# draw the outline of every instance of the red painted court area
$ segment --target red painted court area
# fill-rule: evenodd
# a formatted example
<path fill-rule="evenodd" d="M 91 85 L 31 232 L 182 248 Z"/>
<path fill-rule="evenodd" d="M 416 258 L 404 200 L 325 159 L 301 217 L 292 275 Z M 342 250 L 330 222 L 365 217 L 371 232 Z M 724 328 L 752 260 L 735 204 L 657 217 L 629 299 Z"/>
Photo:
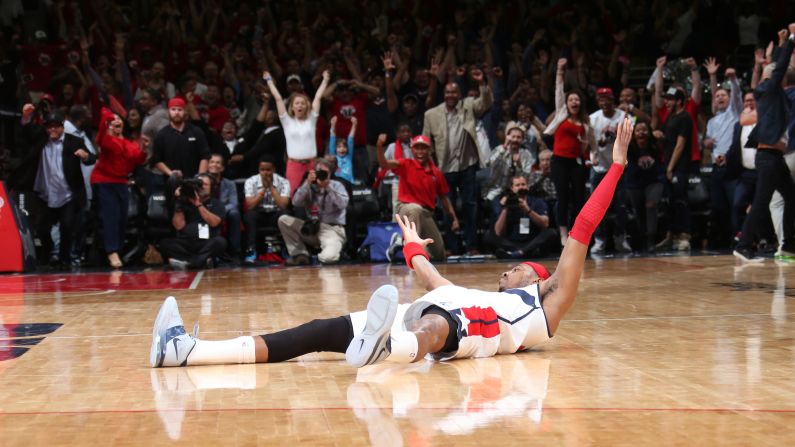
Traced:
<path fill-rule="evenodd" d="M 121 272 L 91 273 L 77 274 L 71 273 L 36 275 L 22 275 L 0 276 L 0 294 L 27 293 L 79 292 L 91 292 L 113 290 L 133 291 L 140 290 L 173 289 L 189 289 L 197 277 L 198 272 L 150 271 L 133 273 Z"/>

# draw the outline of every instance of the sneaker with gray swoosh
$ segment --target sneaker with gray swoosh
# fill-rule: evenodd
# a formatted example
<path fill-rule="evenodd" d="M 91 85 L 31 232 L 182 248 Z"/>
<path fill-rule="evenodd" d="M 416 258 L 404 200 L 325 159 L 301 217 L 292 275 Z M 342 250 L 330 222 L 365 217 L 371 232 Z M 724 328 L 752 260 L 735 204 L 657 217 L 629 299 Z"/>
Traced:
<path fill-rule="evenodd" d="M 176 300 L 173 296 L 168 296 L 161 307 L 154 323 L 152 344 L 150 350 L 150 363 L 152 367 L 186 366 L 188 355 L 192 352 L 197 340 L 185 331 L 184 325 L 179 312 Z"/>
<path fill-rule="evenodd" d="M 391 328 L 396 316 L 398 307 L 398 293 L 396 287 L 389 285 L 383 285 L 373 293 L 367 305 L 367 316 L 364 331 L 360 334 L 356 335 L 350 343 L 346 351 L 346 360 L 351 366 L 360 367 L 380 362 L 388 357 L 391 353 L 391 345 L 390 340 Z"/>

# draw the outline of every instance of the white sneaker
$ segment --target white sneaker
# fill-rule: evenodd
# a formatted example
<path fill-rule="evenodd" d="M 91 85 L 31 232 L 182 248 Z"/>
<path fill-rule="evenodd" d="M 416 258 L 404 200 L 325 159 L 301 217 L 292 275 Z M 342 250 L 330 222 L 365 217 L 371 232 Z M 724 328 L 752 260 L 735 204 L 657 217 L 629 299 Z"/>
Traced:
<path fill-rule="evenodd" d="M 367 317 L 365 327 L 362 333 L 353 338 L 346 351 L 346 360 L 351 366 L 360 367 L 382 361 L 390 355 L 391 351 L 390 337 L 391 327 L 395 319 L 398 307 L 398 291 L 393 285 L 383 285 L 372 294 L 367 306 Z"/>
<path fill-rule="evenodd" d="M 150 363 L 152 367 L 186 366 L 187 357 L 192 352 L 197 340 L 186 332 L 178 308 L 176 300 L 173 296 L 168 296 L 162 305 L 156 318 L 153 330 L 153 338 L 150 353 Z"/>
<path fill-rule="evenodd" d="M 590 254 L 595 255 L 599 255 L 604 254 L 605 250 L 605 244 L 604 240 L 597 238 L 595 238 L 594 243 L 590 250 Z"/>
<path fill-rule="evenodd" d="M 188 269 L 190 264 L 186 261 L 173 258 L 169 258 L 168 260 L 169 264 L 174 270 L 178 270 L 183 271 Z"/>
<path fill-rule="evenodd" d="M 614 243 L 615 249 L 617 253 L 632 253 L 632 248 L 627 241 L 625 236 L 618 236 L 614 238 Z"/>
<path fill-rule="evenodd" d="M 765 260 L 764 258 L 753 255 L 755 254 L 751 250 L 745 249 L 736 249 L 733 251 L 733 255 L 745 263 L 756 264 L 762 264 Z"/>

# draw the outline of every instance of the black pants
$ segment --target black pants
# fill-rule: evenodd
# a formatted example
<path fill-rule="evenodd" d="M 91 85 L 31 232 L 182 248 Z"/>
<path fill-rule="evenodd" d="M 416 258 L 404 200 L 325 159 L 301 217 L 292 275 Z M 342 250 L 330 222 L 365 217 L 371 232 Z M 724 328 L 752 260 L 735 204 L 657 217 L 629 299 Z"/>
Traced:
<path fill-rule="evenodd" d="M 160 250 L 164 258 L 172 258 L 189 262 L 190 268 L 197 268 L 206 266 L 207 260 L 212 257 L 222 256 L 226 249 L 226 240 L 221 236 L 216 236 L 209 239 L 187 238 L 168 238 L 160 241 Z"/>
<path fill-rule="evenodd" d="M 648 240 L 655 239 L 658 227 L 658 205 L 662 195 L 663 187 L 663 183 L 652 183 L 644 187 L 630 188 L 626 190 L 628 194 L 634 210 L 637 220 L 642 223 L 641 229 L 645 228 L 645 235 Z"/>
<path fill-rule="evenodd" d="M 673 171 L 672 180 L 668 182 L 669 194 L 669 213 L 672 217 L 670 221 L 670 229 L 673 234 L 686 233 L 690 233 L 691 223 L 688 201 L 689 171 L 686 169 L 679 171 Z"/>
<path fill-rule="evenodd" d="M 50 232 L 52 228 L 57 222 L 60 226 L 59 261 L 65 263 L 70 262 L 70 255 L 75 235 L 76 226 L 79 219 L 80 207 L 74 198 L 59 208 L 51 208 L 47 206 L 45 202 L 41 201 L 40 205 L 36 211 L 39 215 L 36 219 L 35 227 L 37 235 L 41 242 L 41 255 L 39 259 L 44 260 L 48 258 L 52 250 L 53 244 Z"/>
<path fill-rule="evenodd" d="M 625 206 L 624 189 L 624 185 L 623 181 L 619 180 L 607 212 L 612 214 L 614 219 L 614 237 L 622 237 L 626 235 L 627 219 L 627 211 Z M 607 239 L 607 219 L 603 219 L 597 228 L 594 236 L 602 240 Z M 607 173 L 597 173 L 594 171 L 591 177 L 591 187 L 593 192 L 605 177 Z"/>
<path fill-rule="evenodd" d="M 573 216 L 577 216 L 584 201 L 585 191 L 586 169 L 575 159 L 561 157 L 553 155 L 551 162 L 551 177 L 556 189 L 557 197 L 557 202 L 555 211 L 555 215 L 558 226 L 570 228 L 573 221 Z"/>
<path fill-rule="evenodd" d="M 244 216 L 247 244 L 246 249 L 256 249 L 256 243 L 257 227 L 267 225 L 278 229 L 277 224 L 278 219 L 281 214 L 279 211 L 271 210 L 267 210 L 261 207 L 257 207 L 247 211 Z"/>
<path fill-rule="evenodd" d="M 711 232 L 710 239 L 714 248 L 722 248 L 728 246 L 733 237 L 739 229 L 735 214 L 731 212 L 738 182 L 734 179 L 730 180 L 726 179 L 727 166 L 718 166 L 713 164 L 712 174 L 710 178 L 711 224 Z"/>
<path fill-rule="evenodd" d="M 467 250 L 477 249 L 477 212 L 478 208 L 477 197 L 477 183 L 476 176 L 478 168 L 477 163 L 463 170 L 444 174 L 449 189 L 448 196 L 454 208 L 460 195 L 462 208 L 459 218 L 464 231 L 465 246 Z M 446 232 L 445 245 L 449 250 L 455 253 L 459 252 L 458 239 L 452 231 Z M 446 230 L 450 230 L 452 222 L 449 216 L 445 213 L 444 221 Z"/>
<path fill-rule="evenodd" d="M 732 219 L 738 223 L 737 227 L 739 232 L 742 229 L 747 215 L 747 209 L 752 203 L 755 193 L 757 181 L 757 170 L 744 169 L 739 178 L 736 186 L 732 209 L 733 216 Z M 776 241 L 776 236 L 770 213 L 764 213 L 762 217 L 762 226 L 756 230 L 758 238 L 770 241 Z"/>
<path fill-rule="evenodd" d="M 493 249 L 501 248 L 506 250 L 513 251 L 518 250 L 522 251 L 523 255 L 528 257 L 543 256 L 549 253 L 552 247 L 559 243 L 558 235 L 555 230 L 548 228 L 543 230 L 529 241 L 516 242 L 497 235 L 493 230 L 488 231 L 484 237 L 484 241 L 487 246 Z"/>
<path fill-rule="evenodd" d="M 791 176 L 782 152 L 772 149 L 758 149 L 755 158 L 755 164 L 757 172 L 757 182 L 751 209 L 744 223 L 740 240 L 737 246 L 738 249 L 749 249 L 754 240 L 754 237 L 760 234 L 760 230 L 763 226 L 765 217 L 769 215 L 769 205 L 774 191 L 778 191 L 782 196 L 785 202 L 783 221 L 783 246 L 790 248 L 795 247 L 795 239 L 793 239 L 793 227 L 795 223 L 795 183 Z"/>

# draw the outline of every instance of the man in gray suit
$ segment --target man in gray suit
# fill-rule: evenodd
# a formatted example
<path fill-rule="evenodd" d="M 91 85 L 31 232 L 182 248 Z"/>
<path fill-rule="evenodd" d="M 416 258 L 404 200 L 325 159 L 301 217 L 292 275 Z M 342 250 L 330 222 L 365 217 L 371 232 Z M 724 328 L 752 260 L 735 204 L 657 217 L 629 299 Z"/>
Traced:
<path fill-rule="evenodd" d="M 479 167 L 483 167 L 488 160 L 489 148 L 479 147 L 475 128 L 476 122 L 491 106 L 493 101 L 492 93 L 481 70 L 473 67 L 470 72 L 469 81 L 479 83 L 479 94 L 477 98 L 469 97 L 461 100 L 461 89 L 457 83 L 449 81 L 444 90 L 444 102 L 425 112 L 423 134 L 431 139 L 438 167 L 444 175 L 450 189 L 449 194 L 450 201 L 455 205 L 460 193 L 462 200 L 464 231 L 466 247 L 470 254 L 476 254 L 476 222 L 477 210 L 476 187 L 476 173 Z M 451 248 L 455 250 L 455 238 L 450 238 Z M 450 229 L 450 222 L 446 218 L 445 227 Z"/>

